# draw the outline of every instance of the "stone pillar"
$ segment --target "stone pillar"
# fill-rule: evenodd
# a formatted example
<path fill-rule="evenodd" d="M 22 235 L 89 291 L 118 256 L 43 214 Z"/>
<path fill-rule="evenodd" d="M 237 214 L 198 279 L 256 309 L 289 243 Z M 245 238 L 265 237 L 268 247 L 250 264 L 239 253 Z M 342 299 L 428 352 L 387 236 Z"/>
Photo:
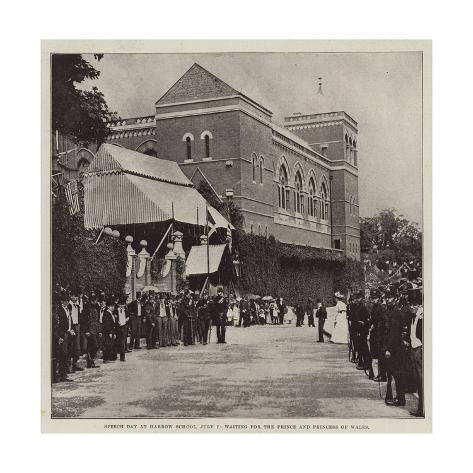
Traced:
<path fill-rule="evenodd" d="M 135 300 L 136 298 L 136 263 L 137 257 L 136 253 L 132 255 L 131 270 L 130 283 L 131 281 L 130 287 L 131 285 L 131 294 L 132 300 Z"/>
<path fill-rule="evenodd" d="M 129 297 L 134 301 L 136 293 L 135 288 L 135 263 L 136 253 L 134 249 L 132 248 L 131 244 L 133 241 L 133 236 L 127 235 L 125 239 L 127 243 L 127 255 L 126 284 L 126 288 L 129 292 Z"/>
<path fill-rule="evenodd" d="M 181 258 L 185 260 L 185 253 L 182 245 L 183 235 L 181 232 L 177 231 L 175 232 L 174 232 L 172 236 L 173 246 L 173 251 L 176 256 Z"/>
<path fill-rule="evenodd" d="M 170 283 L 170 291 L 173 295 L 177 293 L 177 267 L 176 269 L 177 261 L 177 256 L 173 250 L 174 246 L 173 243 L 169 243 L 167 247 L 168 247 L 169 251 L 165 256 L 165 260 L 170 262 L 171 265 L 169 273 Z M 182 248 L 182 243 L 181 246 Z"/>
<path fill-rule="evenodd" d="M 140 259 L 140 264 L 138 270 L 141 273 L 140 269 L 142 268 L 142 265 L 144 265 L 144 273 L 140 274 L 140 278 L 143 282 L 143 286 L 150 285 L 150 275 L 151 277 L 150 268 L 150 254 L 146 251 L 147 244 L 147 240 L 141 240 L 139 245 L 143 248 L 138 255 L 139 261 Z"/>

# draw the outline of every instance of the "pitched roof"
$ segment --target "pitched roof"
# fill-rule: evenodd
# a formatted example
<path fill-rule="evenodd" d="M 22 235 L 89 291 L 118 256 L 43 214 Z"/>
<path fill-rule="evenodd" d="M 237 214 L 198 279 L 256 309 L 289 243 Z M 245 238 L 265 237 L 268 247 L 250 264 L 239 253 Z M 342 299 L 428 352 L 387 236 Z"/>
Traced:
<path fill-rule="evenodd" d="M 253 104 L 259 107 L 271 116 L 271 111 L 256 102 L 242 93 L 238 91 L 216 76 L 195 62 L 154 105 L 164 105 L 190 101 L 230 97 L 238 95 Z"/>
<path fill-rule="evenodd" d="M 95 158 L 87 169 L 87 173 L 92 173 L 108 171 L 120 171 L 161 181 L 190 187 L 194 187 L 192 183 L 185 175 L 176 162 L 153 157 L 119 146 L 113 144 L 105 143 L 100 148 Z"/>
<path fill-rule="evenodd" d="M 152 157 L 111 144 L 103 144 L 87 170 L 83 175 L 85 192 L 84 191 L 85 213 L 84 220 L 86 228 L 99 228 L 105 225 L 118 225 L 166 221 L 171 219 L 188 224 L 205 226 L 207 209 L 217 228 L 234 228 L 217 210 L 207 204 L 203 196 L 198 192 L 180 169 L 177 163 Z"/>
<path fill-rule="evenodd" d="M 156 103 L 156 105 L 169 104 L 179 102 L 183 102 L 191 100 L 206 99 L 238 95 L 239 92 L 195 62 L 187 71 Z"/>

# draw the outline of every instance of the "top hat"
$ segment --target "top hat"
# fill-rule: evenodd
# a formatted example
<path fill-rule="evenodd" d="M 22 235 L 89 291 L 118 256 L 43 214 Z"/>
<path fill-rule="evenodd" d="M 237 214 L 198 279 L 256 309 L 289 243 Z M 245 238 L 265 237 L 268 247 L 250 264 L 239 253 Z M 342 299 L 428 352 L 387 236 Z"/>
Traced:
<path fill-rule="evenodd" d="M 114 306 L 115 304 L 115 299 L 113 297 L 109 297 L 108 299 L 107 297 L 106 304 L 108 306 Z"/>

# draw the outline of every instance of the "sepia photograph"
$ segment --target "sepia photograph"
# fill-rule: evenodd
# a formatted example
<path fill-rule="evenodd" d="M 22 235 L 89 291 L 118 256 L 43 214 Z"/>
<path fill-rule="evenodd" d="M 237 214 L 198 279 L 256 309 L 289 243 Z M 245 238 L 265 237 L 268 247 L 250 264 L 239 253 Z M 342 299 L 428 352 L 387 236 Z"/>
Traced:
<path fill-rule="evenodd" d="M 430 197 L 430 41 L 257 42 L 55 41 L 42 41 L 43 208 L 42 421 L 46 431 L 91 431 L 124 430 L 207 432 L 212 431 L 378 431 L 427 432 L 431 430 Z"/>

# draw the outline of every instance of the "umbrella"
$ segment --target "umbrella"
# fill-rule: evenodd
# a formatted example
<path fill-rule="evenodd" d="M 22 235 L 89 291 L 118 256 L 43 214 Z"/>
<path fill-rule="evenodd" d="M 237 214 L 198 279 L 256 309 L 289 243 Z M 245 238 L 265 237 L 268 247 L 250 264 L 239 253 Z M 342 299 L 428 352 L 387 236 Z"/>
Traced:
<path fill-rule="evenodd" d="M 144 292 L 152 291 L 157 292 L 159 292 L 159 289 L 157 287 L 153 286 L 146 286 L 141 290 Z"/>
<path fill-rule="evenodd" d="M 261 299 L 264 301 L 270 301 L 274 299 L 270 296 L 265 296 Z"/>

